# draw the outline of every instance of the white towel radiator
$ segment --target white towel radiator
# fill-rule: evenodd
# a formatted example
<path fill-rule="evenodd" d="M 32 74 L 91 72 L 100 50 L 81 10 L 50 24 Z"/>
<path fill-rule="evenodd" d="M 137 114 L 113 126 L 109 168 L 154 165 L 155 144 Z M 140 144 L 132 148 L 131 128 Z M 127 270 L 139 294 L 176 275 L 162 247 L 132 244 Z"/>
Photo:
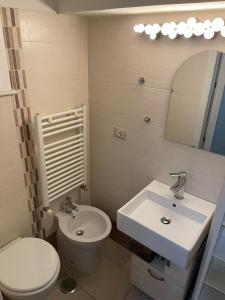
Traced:
<path fill-rule="evenodd" d="M 39 179 L 41 188 L 42 200 L 44 209 L 48 210 L 50 202 L 56 199 L 79 186 L 85 188 L 87 184 L 87 146 L 86 109 L 86 105 L 81 105 L 83 106 L 71 110 L 46 116 L 42 116 L 38 114 L 35 115 L 35 122 L 38 158 L 39 164 Z"/>

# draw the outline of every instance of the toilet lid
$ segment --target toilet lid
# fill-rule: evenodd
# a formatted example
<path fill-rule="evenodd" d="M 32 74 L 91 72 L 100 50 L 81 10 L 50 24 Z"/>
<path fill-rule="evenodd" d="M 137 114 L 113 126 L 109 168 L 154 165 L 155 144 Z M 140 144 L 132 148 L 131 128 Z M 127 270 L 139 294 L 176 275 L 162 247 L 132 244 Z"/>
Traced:
<path fill-rule="evenodd" d="M 55 249 L 50 244 L 43 240 L 35 238 L 23 238 L 19 239 L 7 247 L 0 252 L 0 285 L 1 285 L 10 290 L 18 292 L 29 292 L 33 291 L 38 290 L 47 285 L 55 275 L 59 267 L 60 262 L 59 257 Z"/>

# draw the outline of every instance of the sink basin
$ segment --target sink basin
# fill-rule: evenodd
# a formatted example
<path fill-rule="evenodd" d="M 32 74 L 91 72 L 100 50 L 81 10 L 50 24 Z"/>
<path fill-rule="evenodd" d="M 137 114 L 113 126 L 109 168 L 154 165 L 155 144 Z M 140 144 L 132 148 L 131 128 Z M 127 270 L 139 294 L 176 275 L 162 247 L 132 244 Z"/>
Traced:
<path fill-rule="evenodd" d="M 117 223 L 118 229 L 170 261 L 176 264 L 182 268 L 186 268 L 198 250 L 207 235 L 211 221 L 215 208 L 214 204 L 184 192 L 184 199 L 178 201 L 175 197 L 169 186 L 155 180 L 145 188 L 137 195 L 117 211 Z"/>

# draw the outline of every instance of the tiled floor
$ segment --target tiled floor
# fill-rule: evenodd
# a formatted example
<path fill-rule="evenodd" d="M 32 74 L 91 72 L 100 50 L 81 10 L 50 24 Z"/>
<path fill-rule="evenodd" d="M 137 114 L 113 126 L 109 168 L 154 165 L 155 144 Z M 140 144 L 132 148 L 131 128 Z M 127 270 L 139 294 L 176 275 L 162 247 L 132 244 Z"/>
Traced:
<path fill-rule="evenodd" d="M 64 300 L 68 299 L 81 300 L 153 300 L 132 285 L 131 285 L 129 276 L 130 258 L 130 252 L 110 239 L 108 239 L 103 250 L 103 260 L 96 273 L 89 275 L 83 274 L 76 272 L 67 266 L 63 266 L 59 282 L 64 278 L 68 276 L 76 279 L 78 286 L 77 291 L 71 295 L 62 294 L 58 285 L 53 291 L 48 300 Z"/>

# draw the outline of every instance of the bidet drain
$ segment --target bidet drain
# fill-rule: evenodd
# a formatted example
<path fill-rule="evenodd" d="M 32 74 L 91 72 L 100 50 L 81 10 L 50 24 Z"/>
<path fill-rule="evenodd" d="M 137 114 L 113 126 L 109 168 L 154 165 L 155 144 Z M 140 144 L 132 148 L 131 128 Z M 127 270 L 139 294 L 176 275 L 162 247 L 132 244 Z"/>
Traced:
<path fill-rule="evenodd" d="M 81 236 L 85 233 L 84 232 L 83 230 L 77 230 L 76 233 L 76 235 Z"/>
<path fill-rule="evenodd" d="M 171 223 L 171 219 L 167 217 L 162 217 L 161 219 L 161 223 L 162 223 L 166 225 L 167 225 Z"/>
<path fill-rule="evenodd" d="M 60 289 L 62 293 L 68 294 L 72 294 L 76 291 L 77 285 L 76 281 L 72 278 L 67 278 L 63 280 L 60 285 Z"/>

